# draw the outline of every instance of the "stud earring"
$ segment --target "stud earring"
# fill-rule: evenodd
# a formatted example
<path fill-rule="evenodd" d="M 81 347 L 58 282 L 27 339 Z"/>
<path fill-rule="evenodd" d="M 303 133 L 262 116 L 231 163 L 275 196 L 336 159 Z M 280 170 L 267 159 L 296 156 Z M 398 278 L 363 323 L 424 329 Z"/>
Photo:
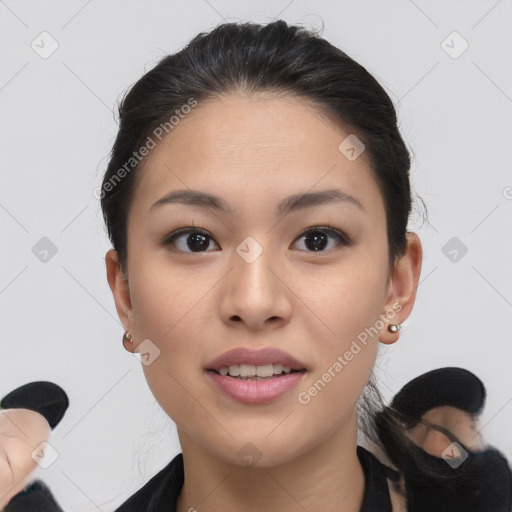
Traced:
<path fill-rule="evenodd" d="M 123 342 L 125 339 L 131 343 L 133 342 L 133 340 L 132 336 L 130 332 L 126 332 L 123 337 Z"/>
<path fill-rule="evenodd" d="M 397 332 L 401 329 L 402 325 L 403 324 L 392 324 L 388 325 L 388 331 L 393 333 Z"/>

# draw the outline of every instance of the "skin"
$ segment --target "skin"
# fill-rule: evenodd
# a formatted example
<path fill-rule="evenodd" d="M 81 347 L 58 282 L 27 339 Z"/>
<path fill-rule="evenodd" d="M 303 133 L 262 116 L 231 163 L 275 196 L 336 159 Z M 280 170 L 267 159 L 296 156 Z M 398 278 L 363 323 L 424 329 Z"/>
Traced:
<path fill-rule="evenodd" d="M 241 510 L 261 511 L 334 510 L 359 511 L 366 481 L 356 453 L 357 440 L 356 405 L 372 371 L 380 342 L 388 345 L 397 341 L 400 334 L 387 332 L 387 324 L 404 322 L 412 310 L 421 269 L 422 249 L 418 235 L 408 232 L 408 250 L 389 273 L 384 203 L 365 154 L 350 162 L 337 148 L 350 132 L 322 116 L 318 108 L 302 99 L 260 93 L 253 96 L 232 94 L 204 102 L 195 107 L 146 158 L 128 217 L 128 280 L 122 275 L 116 250 L 106 252 L 107 277 L 120 320 L 133 337 L 133 345 L 124 340 L 125 349 L 131 352 L 146 338 L 156 345 L 161 353 L 151 364 L 142 366 L 148 383 L 157 401 L 176 424 L 184 459 L 185 481 L 178 503 L 178 511 Z M 226 351 L 241 346 L 252 348 L 278 347 L 303 362 L 308 371 L 297 388 L 266 404 L 242 404 L 216 390 L 204 368 L 207 362 Z M 331 381 L 306 406 L 298 402 L 297 393 L 308 390 L 365 329 L 398 302 L 403 307 Z M 346 203 L 329 203 L 275 217 L 275 204 L 291 194 L 339 188 L 361 201 L 364 211 Z M 220 195 L 234 210 L 233 214 L 176 203 L 149 211 L 154 202 L 172 190 L 192 188 Z M 305 229 L 329 224 L 345 233 L 353 243 L 343 246 L 333 234 L 323 252 L 308 248 L 304 235 Z M 179 227 L 202 226 L 212 238 L 208 247 L 200 253 L 189 250 L 185 233 L 172 245 L 163 246 L 162 240 Z M 250 235 L 264 248 L 262 254 L 250 264 L 240 257 L 235 248 Z M 252 467 L 245 467 L 236 453 L 249 442 L 255 445 L 261 459 Z"/>
<path fill-rule="evenodd" d="M 35 410 L 21 409 L 8 409 L 0 410 L 0 510 L 4 508 L 15 495 L 22 491 L 29 482 L 31 473 L 37 468 L 37 462 L 31 455 L 34 449 L 43 442 L 47 442 L 50 436 L 51 428 L 45 417 Z"/>

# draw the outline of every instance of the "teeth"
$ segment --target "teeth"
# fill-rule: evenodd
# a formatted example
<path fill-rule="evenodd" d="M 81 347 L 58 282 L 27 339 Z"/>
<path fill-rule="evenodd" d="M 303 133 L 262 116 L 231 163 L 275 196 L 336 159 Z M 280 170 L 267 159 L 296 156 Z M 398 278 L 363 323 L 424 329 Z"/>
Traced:
<path fill-rule="evenodd" d="M 232 376 L 240 376 L 240 367 L 235 365 L 231 365 L 233 366 L 229 366 L 229 374 Z"/>
<path fill-rule="evenodd" d="M 278 374 L 282 373 L 284 368 L 283 365 L 277 364 L 273 365 L 272 365 L 274 369 L 273 371 Z"/>
<path fill-rule="evenodd" d="M 231 365 L 228 367 L 223 367 L 218 370 L 221 375 L 229 375 L 233 377 L 256 377 L 254 376 L 263 377 L 270 377 L 273 375 L 280 375 L 283 371 L 287 374 L 291 372 L 291 367 L 284 366 L 280 364 L 269 364 L 258 366 L 243 364 L 239 365 Z"/>
<path fill-rule="evenodd" d="M 239 371 L 239 375 L 242 377 L 252 377 L 256 375 L 256 366 L 243 364 L 239 367 L 240 373 Z"/>

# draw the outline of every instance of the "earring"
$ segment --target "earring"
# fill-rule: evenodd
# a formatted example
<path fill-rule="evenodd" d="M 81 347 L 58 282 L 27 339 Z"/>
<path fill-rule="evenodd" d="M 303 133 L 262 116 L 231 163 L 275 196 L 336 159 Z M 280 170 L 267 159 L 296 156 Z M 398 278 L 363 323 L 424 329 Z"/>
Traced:
<path fill-rule="evenodd" d="M 402 324 L 391 324 L 387 326 L 389 331 L 390 332 L 394 333 L 399 331 L 402 326 Z"/>
<path fill-rule="evenodd" d="M 130 332 L 125 332 L 125 333 L 123 337 L 123 343 L 125 339 L 131 343 L 133 342 L 133 340 L 132 336 Z"/>

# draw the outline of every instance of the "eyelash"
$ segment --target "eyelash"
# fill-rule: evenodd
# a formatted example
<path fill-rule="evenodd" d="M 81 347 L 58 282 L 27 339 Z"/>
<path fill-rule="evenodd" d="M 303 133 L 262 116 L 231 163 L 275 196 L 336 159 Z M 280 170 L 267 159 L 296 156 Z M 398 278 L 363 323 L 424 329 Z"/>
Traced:
<path fill-rule="evenodd" d="M 306 235 L 318 231 L 327 233 L 338 238 L 339 242 L 336 247 L 340 246 L 347 246 L 351 245 L 351 240 L 346 234 L 333 226 L 326 224 L 325 225 L 311 226 L 298 235 L 294 241 L 304 237 Z M 215 240 L 202 225 L 198 225 L 185 228 L 181 228 L 172 232 L 163 239 L 162 244 L 165 246 L 173 244 L 178 237 L 185 234 L 198 233 L 204 235 L 215 241 L 216 245 L 220 245 Z M 316 253 L 322 254 L 329 253 L 337 248 L 332 249 L 317 251 L 300 250 L 301 252 Z M 179 251 L 189 254 L 195 254 L 213 251 Z"/>

